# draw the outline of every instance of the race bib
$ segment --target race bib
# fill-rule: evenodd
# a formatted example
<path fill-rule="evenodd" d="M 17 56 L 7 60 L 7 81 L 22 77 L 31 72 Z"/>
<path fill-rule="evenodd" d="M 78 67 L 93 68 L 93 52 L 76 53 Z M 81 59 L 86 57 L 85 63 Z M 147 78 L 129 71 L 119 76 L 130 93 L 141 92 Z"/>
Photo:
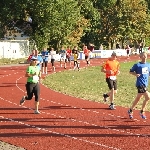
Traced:
<path fill-rule="evenodd" d="M 110 76 L 111 81 L 112 80 L 116 80 L 116 76 Z"/>
<path fill-rule="evenodd" d="M 142 69 L 142 74 L 148 74 L 149 73 L 148 68 L 149 67 L 145 67 L 143 68 Z"/>
<path fill-rule="evenodd" d="M 43 59 L 45 59 L 45 56 L 42 56 Z"/>
<path fill-rule="evenodd" d="M 34 76 L 33 77 L 33 82 L 36 83 L 39 81 L 39 77 L 36 75 Z"/>

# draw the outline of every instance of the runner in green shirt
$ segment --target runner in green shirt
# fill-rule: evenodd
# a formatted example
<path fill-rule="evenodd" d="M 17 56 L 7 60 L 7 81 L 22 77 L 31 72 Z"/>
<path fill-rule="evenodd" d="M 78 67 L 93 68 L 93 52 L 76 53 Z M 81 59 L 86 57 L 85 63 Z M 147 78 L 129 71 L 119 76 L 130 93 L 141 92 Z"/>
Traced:
<path fill-rule="evenodd" d="M 27 100 L 31 100 L 34 94 L 35 98 L 35 112 L 33 113 L 37 114 L 41 113 L 38 110 L 39 103 L 40 89 L 39 82 L 41 75 L 41 73 L 38 66 L 36 66 L 37 64 L 37 59 L 36 57 L 32 57 L 32 59 L 30 64 L 31 65 L 27 67 L 29 68 L 27 68 L 25 76 L 27 77 L 27 81 L 26 86 L 27 96 L 23 96 L 21 100 L 20 101 L 20 105 L 23 105 L 26 99 Z"/>

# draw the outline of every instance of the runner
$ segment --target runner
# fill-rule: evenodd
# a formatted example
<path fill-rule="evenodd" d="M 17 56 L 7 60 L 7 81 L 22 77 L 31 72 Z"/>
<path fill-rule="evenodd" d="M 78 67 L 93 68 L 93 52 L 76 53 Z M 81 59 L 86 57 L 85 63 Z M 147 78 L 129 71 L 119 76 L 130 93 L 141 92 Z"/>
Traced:
<path fill-rule="evenodd" d="M 106 81 L 110 90 L 108 93 L 104 94 L 103 95 L 104 101 L 106 102 L 108 97 L 110 97 L 110 104 L 109 108 L 113 110 L 114 108 L 115 110 L 114 101 L 114 96 L 117 92 L 117 78 L 116 78 L 119 73 L 120 73 L 119 68 L 120 67 L 119 62 L 115 59 L 117 59 L 116 53 L 114 51 L 111 56 L 112 57 L 108 59 L 103 65 L 101 69 L 101 71 L 105 73 L 106 75 Z"/>
<path fill-rule="evenodd" d="M 147 90 L 146 87 L 147 89 L 148 84 L 148 80 L 150 72 L 150 64 L 146 62 L 147 58 L 147 56 L 146 52 L 142 52 L 141 54 L 140 52 L 140 57 L 141 61 L 133 65 L 133 66 L 130 70 L 130 74 L 134 75 L 137 79 L 136 80 L 136 85 L 138 93 L 137 93 L 136 97 L 131 106 L 129 110 L 128 109 L 129 118 L 132 119 L 133 117 L 133 110 L 137 103 L 138 103 L 142 96 L 144 96 L 145 100 L 144 100 L 141 108 L 140 113 L 141 118 L 146 119 L 146 116 L 144 112 L 145 111 L 145 107 L 147 103 L 150 98 L 150 94 Z"/>
<path fill-rule="evenodd" d="M 28 56 L 30 57 L 27 58 L 27 63 L 30 63 L 31 61 L 32 56 L 36 55 L 35 54 L 35 50 L 32 50 L 32 54 Z"/>
<path fill-rule="evenodd" d="M 65 61 L 66 57 L 66 51 L 64 47 L 62 47 L 59 53 L 60 55 L 60 67 L 62 67 L 62 62 L 64 63 L 64 67 L 66 70 L 66 65 Z"/>
<path fill-rule="evenodd" d="M 66 50 L 66 54 L 65 65 L 66 67 L 66 63 L 69 62 L 70 70 L 72 68 L 71 65 L 71 59 L 72 51 L 69 46 L 68 46 Z"/>
<path fill-rule="evenodd" d="M 89 53 L 90 55 L 90 50 L 87 49 L 87 46 L 84 46 L 83 49 L 83 53 L 85 54 L 85 58 L 87 66 L 88 67 L 90 63 L 90 58 Z"/>
<path fill-rule="evenodd" d="M 55 64 L 54 66 L 55 59 L 56 51 L 54 51 L 54 48 L 51 48 L 50 54 L 51 58 L 52 69 L 55 73 Z"/>
<path fill-rule="evenodd" d="M 47 74 L 47 70 L 48 60 L 49 53 L 45 47 L 44 49 L 41 53 L 43 61 L 42 64 L 42 74 Z"/>
<path fill-rule="evenodd" d="M 80 70 L 80 64 L 78 60 L 79 53 L 78 52 L 77 47 L 74 47 L 74 51 L 73 55 L 74 61 L 74 71 L 75 71 L 77 67 L 79 72 Z"/>
<path fill-rule="evenodd" d="M 27 96 L 23 96 L 21 100 L 20 101 L 20 105 L 23 105 L 26 99 L 27 100 L 31 100 L 33 96 L 34 93 L 35 99 L 35 109 L 34 113 L 37 114 L 39 114 L 40 113 L 38 109 L 39 103 L 40 97 L 39 99 L 40 93 L 40 91 L 39 80 L 41 76 L 40 71 L 38 66 L 36 66 L 37 64 L 37 57 L 35 57 L 33 56 L 31 60 L 30 66 L 27 67 L 29 68 L 27 68 L 25 76 L 27 77 L 27 81 L 26 88 Z"/>

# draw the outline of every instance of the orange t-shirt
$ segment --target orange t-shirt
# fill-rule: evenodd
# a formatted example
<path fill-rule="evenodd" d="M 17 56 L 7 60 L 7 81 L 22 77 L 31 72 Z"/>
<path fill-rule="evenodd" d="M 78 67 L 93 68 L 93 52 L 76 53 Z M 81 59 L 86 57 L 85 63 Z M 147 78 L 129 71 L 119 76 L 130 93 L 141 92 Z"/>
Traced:
<path fill-rule="evenodd" d="M 84 52 L 85 56 L 89 56 L 90 51 L 88 49 L 84 49 Z"/>
<path fill-rule="evenodd" d="M 102 68 L 103 66 L 104 70 L 105 68 L 107 72 L 107 70 L 111 70 L 114 72 L 111 74 L 106 73 L 106 78 L 110 77 L 111 76 L 116 76 L 120 66 L 118 61 L 117 60 L 113 60 L 109 59 L 103 64 Z"/>

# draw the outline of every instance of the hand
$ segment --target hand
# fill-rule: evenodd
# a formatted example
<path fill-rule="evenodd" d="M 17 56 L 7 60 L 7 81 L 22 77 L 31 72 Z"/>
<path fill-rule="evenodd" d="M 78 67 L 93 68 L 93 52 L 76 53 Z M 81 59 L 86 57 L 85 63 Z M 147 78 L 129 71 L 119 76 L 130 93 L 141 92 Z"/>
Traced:
<path fill-rule="evenodd" d="M 141 74 L 136 74 L 136 77 L 139 77 L 140 75 Z"/>
<path fill-rule="evenodd" d="M 120 73 L 119 69 L 117 72 L 117 75 L 121 74 Z"/>
<path fill-rule="evenodd" d="M 33 76 L 38 75 L 36 72 L 33 74 Z"/>

